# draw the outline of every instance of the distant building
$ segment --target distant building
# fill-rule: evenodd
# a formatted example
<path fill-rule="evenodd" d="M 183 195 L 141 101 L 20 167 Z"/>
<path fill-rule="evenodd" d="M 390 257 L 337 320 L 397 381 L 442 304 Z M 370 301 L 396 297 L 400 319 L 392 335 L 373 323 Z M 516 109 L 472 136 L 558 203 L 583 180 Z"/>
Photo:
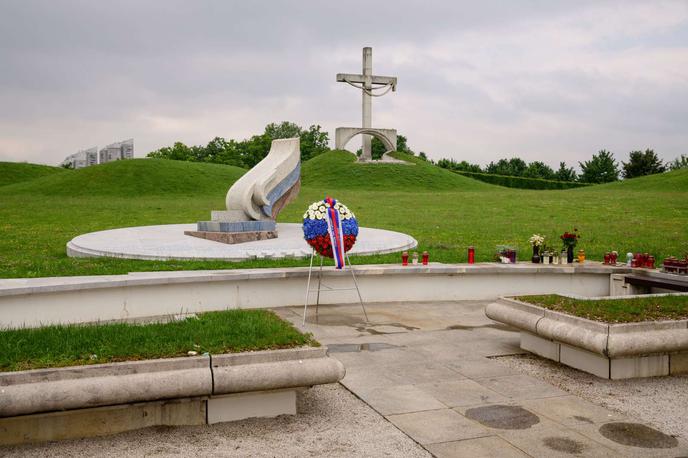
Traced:
<path fill-rule="evenodd" d="M 131 159 L 134 157 L 134 143 L 132 138 L 121 142 L 114 143 L 106 146 L 99 151 L 101 164 L 118 160 Z"/>
<path fill-rule="evenodd" d="M 67 157 L 62 161 L 61 166 L 68 167 L 74 169 L 78 169 L 98 164 L 98 152 L 97 147 L 93 147 L 88 149 L 78 151 L 78 152 Z"/>

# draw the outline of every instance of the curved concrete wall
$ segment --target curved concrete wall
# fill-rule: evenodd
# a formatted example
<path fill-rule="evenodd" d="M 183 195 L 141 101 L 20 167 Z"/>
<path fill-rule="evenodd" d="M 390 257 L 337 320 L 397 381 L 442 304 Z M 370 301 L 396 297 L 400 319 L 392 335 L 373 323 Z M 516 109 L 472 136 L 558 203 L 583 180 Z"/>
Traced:
<path fill-rule="evenodd" d="M 233 308 L 267 308 L 304 305 L 308 268 L 286 268 L 282 269 L 252 269 L 240 270 L 131 273 L 127 275 L 0 280 L 0 327 L 38 326 L 52 323 L 83 322 L 171 315 L 182 312 L 200 312 Z M 372 265 L 354 267 L 364 302 L 480 300 L 493 299 L 506 295 L 552 293 L 576 294 L 584 296 L 603 296 L 609 294 L 610 274 L 626 272 L 626 268 L 612 268 L 592 264 L 574 267 L 540 266 L 530 264 L 504 265 L 487 263 L 471 265 L 432 264 L 428 266 Z M 335 288 L 350 288 L 354 285 L 349 271 L 337 271 L 330 267 L 324 269 L 323 282 Z M 358 303 L 356 291 L 321 292 L 321 304 Z"/>
<path fill-rule="evenodd" d="M 342 363 L 326 356 L 326 348 L 303 348 L 248 353 L 155 360 L 16 372 L 0 373 L 0 417 L 6 417 L 44 412 L 67 410 L 170 399 L 187 398 L 290 388 L 337 382 L 343 378 L 345 373 Z"/>

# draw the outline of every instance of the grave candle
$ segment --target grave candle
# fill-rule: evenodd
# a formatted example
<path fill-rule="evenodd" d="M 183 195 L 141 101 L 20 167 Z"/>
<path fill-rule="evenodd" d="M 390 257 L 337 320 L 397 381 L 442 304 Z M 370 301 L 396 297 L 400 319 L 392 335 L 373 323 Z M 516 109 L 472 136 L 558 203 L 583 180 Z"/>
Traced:
<path fill-rule="evenodd" d="M 474 264 L 475 262 L 475 250 L 473 246 L 469 246 L 468 249 L 468 263 L 470 264 Z"/>
<path fill-rule="evenodd" d="M 422 264 L 424 265 L 428 265 L 429 259 L 429 255 L 427 251 L 424 251 L 422 255 Z"/>
<path fill-rule="evenodd" d="M 402 264 L 403 266 L 407 266 L 408 265 L 408 261 L 409 255 L 406 251 L 402 253 Z"/>

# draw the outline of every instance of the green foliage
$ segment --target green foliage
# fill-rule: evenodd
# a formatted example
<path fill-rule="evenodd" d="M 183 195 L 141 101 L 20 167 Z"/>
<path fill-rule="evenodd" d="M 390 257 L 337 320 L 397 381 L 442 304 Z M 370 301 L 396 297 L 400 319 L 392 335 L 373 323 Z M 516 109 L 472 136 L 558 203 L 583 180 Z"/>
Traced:
<path fill-rule="evenodd" d="M 521 296 L 516 299 L 549 309 L 584 318 L 609 323 L 618 323 L 669 320 L 680 320 L 688 318 L 688 296 L 660 296 L 597 300 L 577 299 L 552 294 L 548 295 Z"/>
<path fill-rule="evenodd" d="M 28 181 L 45 176 L 67 172 L 65 168 L 19 162 L 0 162 L 0 187 L 17 183 Z"/>
<path fill-rule="evenodd" d="M 513 158 L 509 159 L 501 159 L 496 163 L 492 162 L 485 168 L 485 173 L 498 175 L 515 176 L 524 176 L 527 166 L 526 162 L 519 158 Z"/>
<path fill-rule="evenodd" d="M 597 154 L 593 155 L 592 159 L 579 164 L 582 170 L 579 181 L 585 183 L 606 183 L 616 181 L 619 179 L 619 171 L 618 166 L 611 153 L 605 150 L 600 150 Z"/>
<path fill-rule="evenodd" d="M 675 159 L 675 160 L 668 164 L 670 170 L 675 170 L 684 169 L 688 168 L 688 155 L 681 155 L 680 157 Z"/>
<path fill-rule="evenodd" d="M 559 168 L 555 174 L 555 180 L 560 181 L 569 181 L 571 182 L 576 181 L 577 177 L 575 170 L 567 167 L 565 162 L 560 162 Z"/>
<path fill-rule="evenodd" d="M 371 144 L 371 156 L 373 160 L 379 160 L 383 156 L 386 151 L 384 144 L 377 137 L 372 137 Z M 412 156 L 416 154 L 407 146 L 407 139 L 405 136 L 397 134 L 397 147 L 396 151 L 407 154 Z M 362 154 L 362 149 L 360 148 L 356 151 L 356 155 L 359 156 Z"/>
<path fill-rule="evenodd" d="M 556 176 L 552 168 L 540 161 L 534 161 L 529 163 L 526 169 L 523 174 L 524 177 L 531 178 L 538 178 L 546 180 L 555 180 Z"/>
<path fill-rule="evenodd" d="M 301 160 L 305 161 L 328 150 L 328 133 L 321 131 L 320 125 L 311 125 L 308 129 L 304 129 L 293 123 L 285 121 L 279 124 L 273 123 L 267 125 L 263 133 L 241 141 L 227 140 L 221 137 L 215 137 L 205 146 L 188 146 L 178 141 L 171 147 L 163 147 L 147 154 L 148 158 L 168 159 L 184 161 L 216 163 L 248 168 L 252 168 L 266 156 L 270 149 L 272 140 L 286 138 L 300 137 Z"/>
<path fill-rule="evenodd" d="M 452 170 L 456 173 L 488 183 L 511 188 L 538 190 L 567 189 L 587 186 L 587 184 L 568 181 L 545 180 L 543 179 L 501 175 L 482 173 L 467 172 L 460 170 Z"/>
<path fill-rule="evenodd" d="M 634 178 L 642 176 L 665 172 L 666 168 L 654 151 L 650 149 L 646 149 L 645 152 L 639 151 L 633 151 L 629 153 L 629 162 L 622 162 L 623 174 L 624 178 Z"/>
<path fill-rule="evenodd" d="M 447 159 L 443 158 L 437 162 L 437 166 L 442 168 L 459 171 L 478 173 L 482 173 L 482 170 L 480 166 L 476 164 L 471 164 L 464 160 L 460 162 L 458 162 L 453 159 Z"/>
<path fill-rule="evenodd" d="M 77 365 L 97 364 L 124 361 L 188 356 L 189 351 L 214 354 L 285 348 L 307 345 L 318 345 L 309 334 L 302 334 L 289 323 L 277 317 L 273 312 L 265 310 L 227 310 L 219 312 L 209 312 L 182 320 L 160 323 L 139 324 L 119 323 L 88 325 L 60 325 L 0 331 L 0 372 Z"/>

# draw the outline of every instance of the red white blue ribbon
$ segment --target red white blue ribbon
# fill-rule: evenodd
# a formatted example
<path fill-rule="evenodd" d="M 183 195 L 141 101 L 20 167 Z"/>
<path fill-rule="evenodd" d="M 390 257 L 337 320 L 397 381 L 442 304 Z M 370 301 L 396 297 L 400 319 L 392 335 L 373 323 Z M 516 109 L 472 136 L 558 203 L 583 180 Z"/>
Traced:
<path fill-rule="evenodd" d="M 345 267 L 345 259 L 344 240 L 340 214 L 338 210 L 334 208 L 337 201 L 328 196 L 324 201 L 329 204 L 326 211 L 327 217 L 328 231 L 332 245 L 333 257 L 336 269 L 341 269 Z"/>

